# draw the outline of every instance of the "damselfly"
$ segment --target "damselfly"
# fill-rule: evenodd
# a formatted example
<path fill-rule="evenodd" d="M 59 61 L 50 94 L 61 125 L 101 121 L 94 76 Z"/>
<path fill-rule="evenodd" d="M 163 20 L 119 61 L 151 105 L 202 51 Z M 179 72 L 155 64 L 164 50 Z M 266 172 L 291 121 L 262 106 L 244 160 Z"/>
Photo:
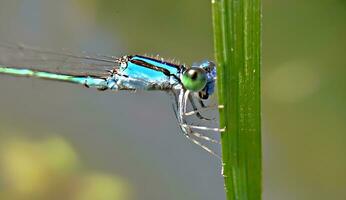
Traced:
<path fill-rule="evenodd" d="M 199 140 L 200 139 L 215 143 L 220 142 L 197 131 L 223 132 L 223 129 L 216 128 L 212 128 L 202 125 L 193 125 L 188 123 L 186 119 L 190 116 L 194 115 L 201 120 L 208 120 L 206 117 L 202 116 L 201 111 L 210 109 L 210 106 L 205 106 L 203 102 L 211 96 L 214 92 L 216 77 L 216 67 L 214 63 L 210 61 L 204 61 L 187 67 L 186 65 L 169 62 L 161 58 L 137 55 L 128 55 L 120 57 L 97 55 L 74 54 L 63 52 L 57 52 L 21 46 L 8 45 L 0 44 L 0 73 L 18 76 L 35 77 L 52 80 L 68 82 L 83 85 L 88 88 L 96 88 L 99 90 L 111 90 L 115 91 L 122 90 L 159 90 L 164 91 L 171 95 L 173 100 L 173 109 L 180 127 L 185 136 L 194 143 L 201 147 L 205 150 L 219 158 L 219 156 L 206 146 L 202 144 Z M 191 105 L 192 111 L 187 111 L 187 104 Z M 36 62 L 40 60 L 45 62 Z M 221 106 L 213 106 L 217 108 Z"/>

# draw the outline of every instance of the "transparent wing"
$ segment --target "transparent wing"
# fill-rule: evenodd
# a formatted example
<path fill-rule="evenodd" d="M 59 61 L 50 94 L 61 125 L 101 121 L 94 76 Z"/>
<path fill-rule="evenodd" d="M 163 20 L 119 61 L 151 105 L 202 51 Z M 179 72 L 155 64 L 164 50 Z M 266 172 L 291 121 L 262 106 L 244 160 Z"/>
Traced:
<path fill-rule="evenodd" d="M 102 77 L 109 75 L 109 71 L 119 66 L 119 63 L 117 58 L 111 56 L 95 55 L 83 53 L 77 54 L 66 51 L 59 52 L 30 47 L 22 45 L 2 44 L 0 42 L 0 65 L 9 67 L 24 68 L 29 69 L 46 71 L 54 73 L 68 74 L 75 75 L 80 75 L 84 76 L 86 75 Z"/>

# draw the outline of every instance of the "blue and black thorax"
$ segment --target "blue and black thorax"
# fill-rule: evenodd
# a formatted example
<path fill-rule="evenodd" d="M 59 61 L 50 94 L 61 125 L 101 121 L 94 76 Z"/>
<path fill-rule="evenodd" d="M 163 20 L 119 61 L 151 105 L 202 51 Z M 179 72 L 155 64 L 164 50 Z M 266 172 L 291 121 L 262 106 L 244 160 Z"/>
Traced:
<path fill-rule="evenodd" d="M 162 59 L 157 59 L 144 56 L 134 55 L 132 56 L 125 56 L 121 62 L 120 67 L 117 73 L 121 76 L 128 80 L 134 80 L 130 83 L 135 87 L 142 87 L 145 89 L 158 89 L 162 90 L 177 89 L 186 89 L 195 92 L 200 92 L 200 96 L 205 98 L 212 94 L 214 90 L 216 72 L 214 64 L 209 61 L 205 61 L 197 65 L 193 65 L 191 68 L 187 68 L 183 65 L 168 62 Z"/>

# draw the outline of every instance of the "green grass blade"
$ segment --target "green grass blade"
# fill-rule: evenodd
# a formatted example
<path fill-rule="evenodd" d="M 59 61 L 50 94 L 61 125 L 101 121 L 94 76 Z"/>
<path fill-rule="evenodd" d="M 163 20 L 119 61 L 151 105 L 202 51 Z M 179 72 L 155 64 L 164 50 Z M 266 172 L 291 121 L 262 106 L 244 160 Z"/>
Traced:
<path fill-rule="evenodd" d="M 226 127 L 226 131 L 222 133 L 222 142 L 223 174 L 225 178 L 225 187 L 227 199 L 232 200 L 261 200 L 261 125 L 260 102 L 260 75 L 261 53 L 261 0 L 212 0 L 215 52 L 218 68 L 218 88 L 219 104 L 224 105 L 224 109 L 220 109 L 220 128 Z"/>

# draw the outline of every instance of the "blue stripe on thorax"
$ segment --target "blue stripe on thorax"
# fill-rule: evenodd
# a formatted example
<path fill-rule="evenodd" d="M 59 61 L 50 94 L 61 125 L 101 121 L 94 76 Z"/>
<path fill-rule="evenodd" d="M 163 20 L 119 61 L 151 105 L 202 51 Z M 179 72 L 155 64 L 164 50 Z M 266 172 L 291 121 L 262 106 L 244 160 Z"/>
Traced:
<path fill-rule="evenodd" d="M 170 73 L 171 74 L 178 75 L 179 72 L 181 68 L 181 66 L 174 64 L 166 62 L 163 60 L 158 60 L 153 58 L 137 55 L 131 57 L 130 61 L 133 60 L 140 60 L 148 63 L 155 66 L 168 70 Z"/>
<path fill-rule="evenodd" d="M 150 83 L 158 85 L 172 85 L 178 83 L 175 77 L 179 77 L 180 69 L 178 65 L 167 63 L 163 61 L 147 57 L 135 55 L 136 56 L 130 56 L 126 66 L 120 69 L 120 74 L 132 78 L 136 79 L 141 80 L 145 83 Z"/>

